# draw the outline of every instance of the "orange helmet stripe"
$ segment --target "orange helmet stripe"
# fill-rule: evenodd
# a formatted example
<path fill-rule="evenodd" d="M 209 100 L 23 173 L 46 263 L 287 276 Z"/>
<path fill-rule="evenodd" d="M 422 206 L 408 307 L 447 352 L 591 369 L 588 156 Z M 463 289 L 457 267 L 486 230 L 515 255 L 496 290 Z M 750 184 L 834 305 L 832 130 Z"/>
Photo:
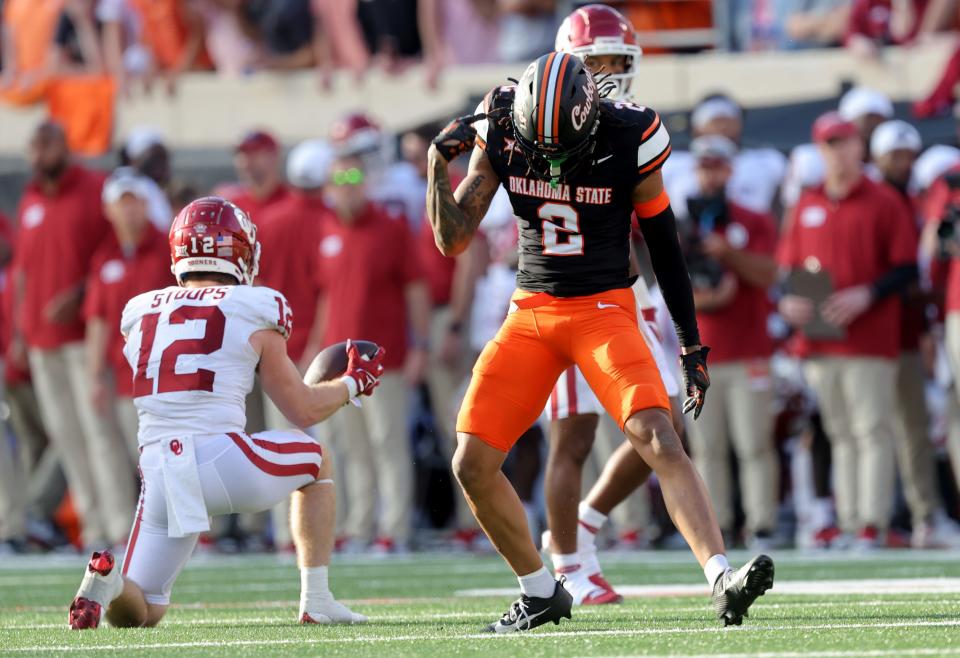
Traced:
<path fill-rule="evenodd" d="M 557 81 L 554 88 L 553 126 L 552 133 L 554 142 L 558 142 L 559 130 L 560 103 L 562 96 L 562 87 L 565 75 L 566 65 L 570 55 L 564 54 L 559 66 L 559 73 Z"/>
<path fill-rule="evenodd" d="M 538 141 L 544 142 L 545 124 L 544 126 L 545 116 L 545 109 L 547 106 L 547 91 L 549 84 L 550 75 L 549 75 L 556 53 L 551 53 L 547 59 L 540 74 L 540 84 L 538 110 Z"/>

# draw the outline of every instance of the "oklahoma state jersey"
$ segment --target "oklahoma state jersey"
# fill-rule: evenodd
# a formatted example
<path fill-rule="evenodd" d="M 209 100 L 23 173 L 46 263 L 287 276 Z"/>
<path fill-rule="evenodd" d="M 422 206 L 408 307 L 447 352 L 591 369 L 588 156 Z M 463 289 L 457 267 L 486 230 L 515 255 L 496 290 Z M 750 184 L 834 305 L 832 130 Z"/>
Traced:
<path fill-rule="evenodd" d="M 532 171 L 515 139 L 510 111 L 515 87 L 507 86 L 492 90 L 477 110 L 493 115 L 475 124 L 478 145 L 483 148 L 509 197 L 519 223 L 521 256 L 516 285 L 523 290 L 565 297 L 596 294 L 607 290 L 630 287 L 635 278 L 630 276 L 629 251 L 634 187 L 662 166 L 670 153 L 670 138 L 657 113 L 651 109 L 624 102 L 601 99 L 594 149 L 587 163 L 555 187 Z"/>
<path fill-rule="evenodd" d="M 245 399 L 252 388 L 259 357 L 248 342 L 254 332 L 265 329 L 277 331 L 287 339 L 292 329 L 292 316 L 288 303 L 282 294 L 270 288 L 237 285 L 187 288 L 173 286 L 139 295 L 128 302 L 122 314 L 121 331 L 126 338 L 124 354 L 134 373 L 134 400 L 139 416 L 138 440 L 141 446 L 178 436 L 245 431 Z"/>

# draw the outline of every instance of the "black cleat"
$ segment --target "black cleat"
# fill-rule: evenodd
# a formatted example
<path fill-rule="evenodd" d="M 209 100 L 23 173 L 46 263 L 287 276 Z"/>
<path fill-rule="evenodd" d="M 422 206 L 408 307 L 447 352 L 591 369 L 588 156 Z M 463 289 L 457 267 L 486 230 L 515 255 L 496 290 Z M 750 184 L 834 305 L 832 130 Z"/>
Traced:
<path fill-rule="evenodd" d="M 772 559 L 765 555 L 759 555 L 737 571 L 729 570 L 718 578 L 714 585 L 713 596 L 713 607 L 719 619 L 723 620 L 725 626 L 742 624 L 743 617 L 748 616 L 748 609 L 757 598 L 773 587 L 774 577 L 774 564 Z"/>
<path fill-rule="evenodd" d="M 571 619 L 572 596 L 563 585 L 563 579 L 556 581 L 554 594 L 548 598 L 529 597 L 524 595 L 514 602 L 500 620 L 483 628 L 484 632 L 497 633 L 508 633 L 529 631 L 541 625 L 551 621 L 558 625 L 561 618 Z"/>

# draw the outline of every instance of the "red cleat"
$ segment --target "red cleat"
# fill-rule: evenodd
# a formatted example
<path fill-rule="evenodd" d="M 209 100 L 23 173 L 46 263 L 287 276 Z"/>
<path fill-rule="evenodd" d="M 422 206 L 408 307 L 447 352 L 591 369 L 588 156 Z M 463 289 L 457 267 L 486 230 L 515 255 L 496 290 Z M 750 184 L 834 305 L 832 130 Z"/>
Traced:
<path fill-rule="evenodd" d="M 98 627 L 103 613 L 103 606 L 98 600 L 109 602 L 119 595 L 122 588 L 122 580 L 118 574 L 114 573 L 115 559 L 109 550 L 93 553 L 85 571 L 81 586 L 69 608 L 68 621 L 70 628 L 75 630 L 94 629 Z"/>
<path fill-rule="evenodd" d="M 842 534 L 841 530 L 834 526 L 828 526 L 819 530 L 814 534 L 813 543 L 814 547 L 823 549 L 831 547 L 837 540 L 841 538 Z"/>
<path fill-rule="evenodd" d="M 91 557 L 88 567 L 89 571 L 98 573 L 103 576 L 107 576 L 111 572 L 115 565 L 115 559 L 110 550 L 105 550 L 102 552 L 94 552 Z"/>
<path fill-rule="evenodd" d="M 597 573 L 589 576 L 588 580 L 601 590 L 599 591 L 595 590 L 582 600 L 581 605 L 593 605 L 618 604 L 623 602 L 623 597 L 615 591 L 611 584 L 605 579 L 601 573 Z"/>
<path fill-rule="evenodd" d="M 98 627 L 102 614 L 102 608 L 100 604 L 82 597 L 77 597 L 71 604 L 69 611 L 68 621 L 71 629 L 76 630 L 94 629 Z"/>

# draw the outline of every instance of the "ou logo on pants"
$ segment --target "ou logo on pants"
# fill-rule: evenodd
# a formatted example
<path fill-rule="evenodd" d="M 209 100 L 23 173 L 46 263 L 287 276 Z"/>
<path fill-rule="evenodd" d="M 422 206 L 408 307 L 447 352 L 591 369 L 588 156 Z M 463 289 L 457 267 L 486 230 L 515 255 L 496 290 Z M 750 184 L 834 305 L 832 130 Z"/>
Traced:
<path fill-rule="evenodd" d="M 175 455 L 179 456 L 183 451 L 183 446 L 179 440 L 172 440 L 169 445 L 170 449 Z"/>

